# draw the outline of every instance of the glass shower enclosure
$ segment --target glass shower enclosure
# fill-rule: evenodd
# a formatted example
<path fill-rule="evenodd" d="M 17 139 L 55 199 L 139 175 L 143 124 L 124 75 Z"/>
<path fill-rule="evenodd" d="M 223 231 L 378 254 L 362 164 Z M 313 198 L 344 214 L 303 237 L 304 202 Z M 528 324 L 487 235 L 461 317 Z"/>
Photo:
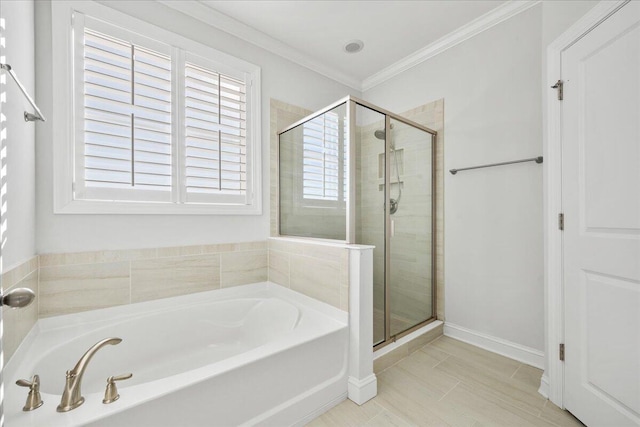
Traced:
<path fill-rule="evenodd" d="M 315 113 L 279 132 L 278 167 L 278 232 L 280 236 L 315 238 L 374 246 L 374 347 L 381 347 L 433 320 L 435 313 L 435 208 L 434 155 L 435 131 L 359 99 L 347 97 Z"/>

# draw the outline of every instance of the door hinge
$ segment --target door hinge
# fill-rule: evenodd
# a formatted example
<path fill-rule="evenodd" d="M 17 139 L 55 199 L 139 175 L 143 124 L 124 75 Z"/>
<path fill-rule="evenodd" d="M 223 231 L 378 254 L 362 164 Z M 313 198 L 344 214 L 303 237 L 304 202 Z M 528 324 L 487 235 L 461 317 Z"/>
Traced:
<path fill-rule="evenodd" d="M 564 361 L 565 359 L 565 345 L 566 344 L 563 343 L 559 344 L 559 357 L 560 361 Z"/>
<path fill-rule="evenodd" d="M 557 96 L 558 100 L 563 100 L 563 82 L 562 80 L 558 80 L 555 85 L 551 86 L 551 88 L 556 89 L 557 89 Z"/>
<path fill-rule="evenodd" d="M 563 213 L 559 213 L 558 216 L 558 226 L 559 230 L 564 230 L 564 215 Z"/>

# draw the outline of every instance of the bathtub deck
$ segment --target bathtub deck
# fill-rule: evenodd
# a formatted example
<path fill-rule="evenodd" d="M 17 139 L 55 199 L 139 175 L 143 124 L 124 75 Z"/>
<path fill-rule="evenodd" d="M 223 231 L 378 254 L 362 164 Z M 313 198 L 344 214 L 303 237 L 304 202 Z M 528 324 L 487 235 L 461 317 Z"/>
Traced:
<path fill-rule="evenodd" d="M 534 426 L 579 427 L 584 426 L 568 412 L 561 410 L 537 393 L 540 382 L 541 370 L 447 337 L 442 336 L 378 374 L 378 396 L 360 407 L 348 400 L 344 402 L 310 423 L 310 427 L 341 426 L 476 426 Z"/>

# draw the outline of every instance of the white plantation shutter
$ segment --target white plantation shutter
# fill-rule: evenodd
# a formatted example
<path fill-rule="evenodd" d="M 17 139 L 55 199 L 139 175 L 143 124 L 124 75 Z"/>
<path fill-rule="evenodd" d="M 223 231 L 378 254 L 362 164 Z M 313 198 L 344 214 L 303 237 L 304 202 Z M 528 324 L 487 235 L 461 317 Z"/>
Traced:
<path fill-rule="evenodd" d="M 78 208 L 72 212 L 97 213 L 260 213 L 259 159 L 251 158 L 260 154 L 259 127 L 259 67 L 145 23 L 127 26 L 150 35 L 146 36 L 73 11 L 73 95 L 74 99 L 72 173 L 65 182 L 72 184 L 70 198 Z"/>
<path fill-rule="evenodd" d="M 81 118 L 82 128 L 78 129 L 76 184 L 76 196 L 83 199 L 155 201 L 170 201 L 172 197 L 172 63 L 169 46 L 163 46 L 165 54 L 139 45 L 127 38 L 108 35 L 85 26 L 82 30 L 78 55 L 80 72 L 78 76 L 81 88 Z"/>
<path fill-rule="evenodd" d="M 344 201 L 346 192 L 345 173 L 345 148 L 344 139 L 340 138 L 341 126 L 339 115 L 334 112 L 328 112 L 303 124 L 303 185 L 302 189 L 303 199 L 327 201 L 333 202 Z"/>
<path fill-rule="evenodd" d="M 209 67 L 194 64 L 199 59 L 188 54 L 185 69 L 185 161 L 184 184 L 187 202 L 203 202 L 209 200 L 217 200 L 221 202 L 236 202 L 241 203 L 246 200 L 247 184 L 246 102 L 246 86 L 244 82 L 217 72 Z"/>

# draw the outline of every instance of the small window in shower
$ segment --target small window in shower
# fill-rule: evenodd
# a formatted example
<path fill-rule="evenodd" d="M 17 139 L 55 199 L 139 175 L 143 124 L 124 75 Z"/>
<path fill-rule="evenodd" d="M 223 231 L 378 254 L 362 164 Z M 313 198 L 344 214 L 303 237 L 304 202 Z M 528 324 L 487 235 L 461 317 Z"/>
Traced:
<path fill-rule="evenodd" d="M 336 205 L 336 202 L 346 202 L 346 164 L 344 160 L 346 156 L 346 138 L 344 133 L 347 127 L 343 117 L 342 123 L 337 112 L 329 112 L 303 123 L 302 175 L 303 173 L 302 198 L 308 201 L 324 201 L 326 206 Z"/>
<path fill-rule="evenodd" d="M 346 209 L 348 173 L 347 163 L 348 143 L 348 125 L 346 119 L 346 103 L 316 116 L 280 134 L 279 139 L 279 208 L 280 235 L 311 237 L 338 240 L 346 240 Z"/>

